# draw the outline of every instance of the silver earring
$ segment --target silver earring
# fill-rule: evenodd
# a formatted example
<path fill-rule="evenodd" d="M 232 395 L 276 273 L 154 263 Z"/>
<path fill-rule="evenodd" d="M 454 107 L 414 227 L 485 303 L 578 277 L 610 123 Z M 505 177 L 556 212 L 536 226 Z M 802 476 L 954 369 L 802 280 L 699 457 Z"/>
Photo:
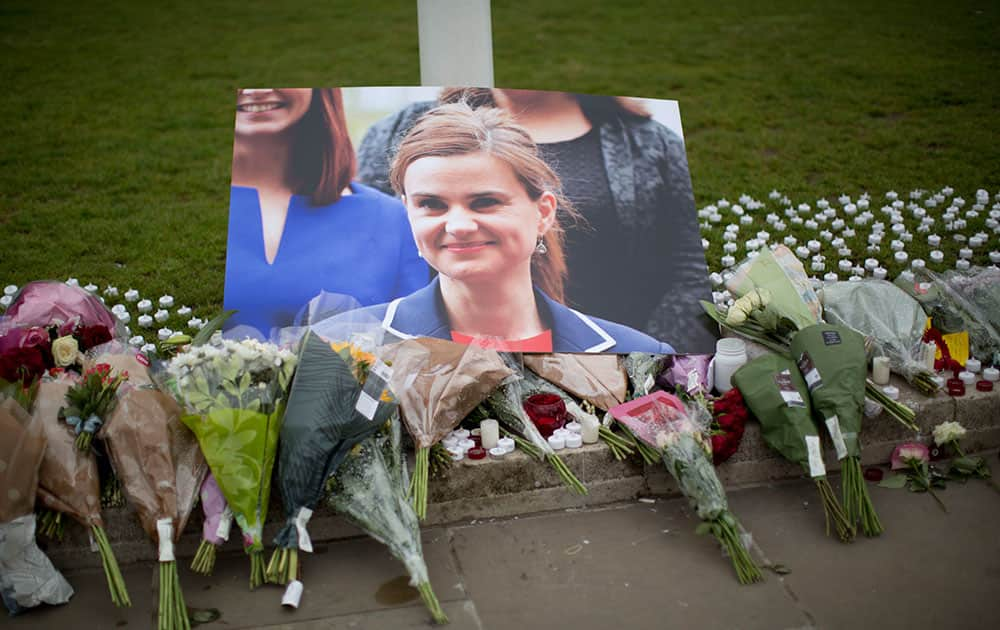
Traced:
<path fill-rule="evenodd" d="M 542 238 L 543 237 L 539 237 L 535 249 L 535 253 L 542 255 L 546 254 L 548 250 Z"/>
<path fill-rule="evenodd" d="M 417 254 L 419 258 L 424 259 L 422 251 L 418 248 L 417 250 Z"/>

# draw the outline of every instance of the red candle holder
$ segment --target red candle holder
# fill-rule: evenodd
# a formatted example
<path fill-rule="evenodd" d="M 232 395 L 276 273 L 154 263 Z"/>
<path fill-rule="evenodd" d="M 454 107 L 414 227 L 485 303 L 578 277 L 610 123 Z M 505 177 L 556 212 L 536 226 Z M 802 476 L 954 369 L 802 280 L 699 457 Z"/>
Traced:
<path fill-rule="evenodd" d="M 557 429 L 562 428 L 566 421 L 567 415 L 565 403 L 559 395 L 543 393 L 533 395 L 524 400 L 523 407 L 528 416 L 539 430 L 543 437 L 549 437 Z"/>

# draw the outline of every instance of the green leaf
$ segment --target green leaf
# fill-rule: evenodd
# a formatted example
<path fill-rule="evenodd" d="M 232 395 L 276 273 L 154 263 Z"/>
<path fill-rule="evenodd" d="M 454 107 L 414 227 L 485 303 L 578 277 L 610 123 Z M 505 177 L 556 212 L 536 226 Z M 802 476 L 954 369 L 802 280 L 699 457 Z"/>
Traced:
<path fill-rule="evenodd" d="M 900 489 L 904 487 L 908 481 L 906 475 L 894 474 L 886 477 L 878 484 L 881 487 L 896 489 Z"/>
<path fill-rule="evenodd" d="M 698 535 L 704 535 L 712 533 L 712 523 L 708 522 L 702 522 L 695 528 L 695 533 Z"/>

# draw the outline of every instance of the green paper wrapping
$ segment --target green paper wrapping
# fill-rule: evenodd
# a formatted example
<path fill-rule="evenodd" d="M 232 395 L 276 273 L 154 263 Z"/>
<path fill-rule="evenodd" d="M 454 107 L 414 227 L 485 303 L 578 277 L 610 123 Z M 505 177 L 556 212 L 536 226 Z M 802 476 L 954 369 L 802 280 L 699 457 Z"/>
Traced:
<path fill-rule="evenodd" d="M 867 374 L 867 366 L 864 336 L 846 327 L 827 324 L 818 324 L 799 331 L 791 340 L 791 352 L 807 385 L 812 406 L 817 421 L 826 427 L 839 458 L 860 456 L 860 448 L 858 440 L 862 422 Z"/>
<path fill-rule="evenodd" d="M 763 439 L 789 461 L 800 464 L 812 478 L 824 477 L 826 473 L 822 458 L 818 433 L 811 416 L 808 388 L 795 363 L 789 359 L 775 354 L 766 354 L 748 363 L 735 372 L 731 380 L 740 391 L 747 405 L 761 424 Z"/>

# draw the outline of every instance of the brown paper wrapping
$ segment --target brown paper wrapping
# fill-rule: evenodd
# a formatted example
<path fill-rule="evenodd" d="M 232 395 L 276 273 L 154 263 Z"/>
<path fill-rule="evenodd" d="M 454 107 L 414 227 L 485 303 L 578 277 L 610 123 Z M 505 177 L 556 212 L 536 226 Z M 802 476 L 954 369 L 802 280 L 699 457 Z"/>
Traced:
<path fill-rule="evenodd" d="M 439 441 L 453 429 L 507 377 L 512 373 L 495 351 L 433 338 L 416 338 L 388 346 L 382 354 L 382 360 L 391 363 L 393 371 L 389 386 L 399 401 L 403 419 L 418 448 L 428 448 Z"/>
<path fill-rule="evenodd" d="M 39 485 L 38 496 L 45 507 L 67 514 L 88 528 L 92 525 L 103 526 L 100 511 L 100 484 L 96 460 L 91 452 L 79 450 L 75 443 L 75 436 L 71 428 L 58 418 L 58 410 L 65 405 L 65 394 L 74 383 L 68 379 L 40 382 L 33 410 L 33 417 L 41 426 L 46 436 L 48 443 L 39 474 Z"/>
<path fill-rule="evenodd" d="M 616 354 L 563 354 L 527 354 L 523 356 L 525 366 L 543 378 L 579 399 L 586 400 L 594 404 L 598 408 L 606 411 L 626 401 L 628 381 L 627 375 Z"/>
<path fill-rule="evenodd" d="M 40 424 L 12 398 L 3 398 L 0 402 L 0 433 L 3 437 L 0 441 L 0 523 L 5 523 L 33 512 L 39 477 L 39 470 L 46 448 L 46 438 Z"/>
<path fill-rule="evenodd" d="M 177 408 L 170 397 L 155 389 L 131 389 L 119 397 L 118 403 L 103 427 L 102 435 L 116 473 L 130 504 L 135 508 L 143 528 L 153 541 L 158 541 L 156 522 L 159 518 L 177 518 L 177 494 L 173 459 L 171 449 L 170 414 L 167 410 Z"/>

